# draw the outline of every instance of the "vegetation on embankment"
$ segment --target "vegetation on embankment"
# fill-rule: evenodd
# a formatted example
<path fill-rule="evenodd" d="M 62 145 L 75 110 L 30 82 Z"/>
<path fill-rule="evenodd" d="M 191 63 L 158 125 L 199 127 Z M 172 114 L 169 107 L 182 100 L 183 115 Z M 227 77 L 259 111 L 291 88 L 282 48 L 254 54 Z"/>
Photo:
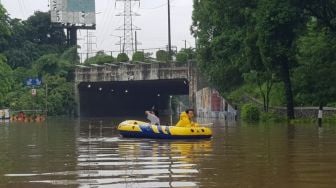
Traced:
<path fill-rule="evenodd" d="M 79 62 L 76 52 L 76 47 L 71 48 L 66 45 L 66 38 L 63 29 L 51 27 L 50 18 L 50 13 L 36 12 L 26 20 L 13 19 L 9 17 L 5 9 L 0 4 L 0 100 L 0 108 L 9 108 L 14 111 L 27 110 L 44 110 L 48 107 L 48 115 L 69 115 L 74 114 L 75 106 L 73 80 L 73 75 L 74 65 Z M 42 85 L 34 89 L 37 89 L 36 96 L 32 96 L 31 88 L 27 87 L 24 81 L 30 78 L 38 78 L 42 80 Z"/>
<path fill-rule="evenodd" d="M 200 1 L 194 0 L 193 22 L 192 31 L 198 42 L 197 47 L 198 61 L 202 71 L 206 73 L 210 81 L 223 95 L 241 106 L 246 102 L 245 98 L 255 98 L 262 101 L 262 111 L 269 112 L 270 106 L 286 106 L 288 119 L 294 119 L 294 106 L 336 106 L 336 86 L 334 82 L 336 78 L 336 21 L 336 3 L 331 0 L 321 1 L 303 0 L 286 1 L 270 0 L 254 0 L 250 1 L 240 0 L 223 0 L 219 1 L 207 0 Z"/>

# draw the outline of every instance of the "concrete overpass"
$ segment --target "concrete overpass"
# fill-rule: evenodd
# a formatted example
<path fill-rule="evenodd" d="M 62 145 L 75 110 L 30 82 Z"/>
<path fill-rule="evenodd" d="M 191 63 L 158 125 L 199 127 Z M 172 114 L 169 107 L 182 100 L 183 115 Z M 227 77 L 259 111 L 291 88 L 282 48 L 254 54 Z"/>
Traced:
<path fill-rule="evenodd" d="M 150 63 L 136 62 L 134 63 L 124 63 L 97 65 L 94 64 L 89 66 L 77 65 L 75 72 L 76 94 L 78 96 L 79 110 L 81 116 L 107 116 L 138 115 L 143 114 L 144 110 L 149 109 L 153 106 L 161 110 L 165 110 L 169 109 L 169 100 L 171 95 L 185 95 L 189 96 L 189 100 L 193 105 L 195 101 L 195 94 L 197 90 L 197 75 L 194 63 L 190 62 L 186 64 L 166 63 Z"/>

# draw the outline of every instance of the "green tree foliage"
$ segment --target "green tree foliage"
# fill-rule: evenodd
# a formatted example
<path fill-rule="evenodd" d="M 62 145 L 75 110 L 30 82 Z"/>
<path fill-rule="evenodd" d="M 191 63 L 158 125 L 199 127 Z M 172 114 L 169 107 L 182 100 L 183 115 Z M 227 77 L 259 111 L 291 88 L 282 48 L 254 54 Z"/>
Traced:
<path fill-rule="evenodd" d="M 168 61 L 168 53 L 166 51 L 162 50 L 158 50 L 156 53 L 156 57 L 157 61 L 161 61 L 165 62 Z"/>
<path fill-rule="evenodd" d="M 45 109 L 46 102 L 48 105 L 48 115 L 58 115 L 73 114 L 75 107 L 73 85 L 71 82 L 73 66 L 69 60 L 60 58 L 61 57 L 66 57 L 67 51 L 63 54 L 48 54 L 43 56 L 33 63 L 33 69 L 27 69 L 22 67 L 16 68 L 13 72 L 15 83 L 12 90 L 7 92 L 7 94 L 5 98 L 12 110 L 33 109 Z M 41 78 L 43 82 L 43 86 L 37 89 L 37 95 L 32 97 L 31 90 L 23 85 L 23 81 L 30 77 L 37 77 Z M 48 101 L 46 101 L 46 96 L 45 85 L 48 84 Z"/>
<path fill-rule="evenodd" d="M 50 13 L 36 12 L 26 20 L 22 21 L 18 19 L 14 19 L 9 21 L 12 30 L 12 34 L 8 40 L 11 41 L 8 45 L 8 49 L 4 52 L 8 60 L 8 64 L 14 69 L 20 67 L 31 68 L 33 62 L 39 58 L 43 55 L 49 53 L 61 53 L 65 50 L 66 46 L 66 38 L 64 32 L 61 28 L 55 28 L 51 27 L 50 18 Z"/>
<path fill-rule="evenodd" d="M 7 106 L 8 104 L 6 100 L 6 94 L 10 91 L 11 91 L 13 85 L 12 72 L 11 68 L 6 64 L 6 59 L 1 53 L 0 55 L 0 93 L 0 108 L 3 107 Z"/>
<path fill-rule="evenodd" d="M 234 0 L 212 1 L 209 0 L 203 1 L 194 0 L 193 25 L 192 30 L 198 41 L 198 62 L 201 69 L 208 75 L 209 79 L 217 88 L 222 93 L 232 91 L 243 84 L 242 70 L 242 61 L 245 61 L 244 56 L 244 39 L 247 20 L 243 11 L 244 9 L 248 10 L 253 1 Z"/>
<path fill-rule="evenodd" d="M 204 1 L 194 0 L 193 22 L 192 31 L 198 40 L 198 44 L 197 48 L 199 64 L 202 70 L 209 76 L 209 80 L 223 93 L 227 93 L 240 87 L 248 81 L 243 76 L 254 77 L 254 82 L 258 82 L 259 89 L 264 99 L 264 110 L 267 111 L 269 102 L 269 95 L 276 77 L 284 83 L 284 87 L 289 118 L 294 118 L 294 104 L 292 91 L 291 74 L 292 69 L 296 62 L 295 56 L 296 48 L 296 40 L 299 34 L 300 29 L 305 20 L 302 15 L 301 4 L 296 1 L 260 0 L 254 0 L 250 1 L 242 0 L 202 0 Z"/>
<path fill-rule="evenodd" d="M 66 114 L 70 115 L 74 113 L 75 109 L 75 102 L 74 95 L 73 84 L 69 82 L 63 77 L 58 76 L 58 75 L 54 76 L 50 75 L 45 75 L 43 78 L 48 86 L 48 113 L 52 115 L 62 115 Z M 43 89 L 42 92 L 44 91 Z"/>
<path fill-rule="evenodd" d="M 303 21 L 301 14 L 301 10 L 297 7 L 289 0 L 280 1 L 274 0 L 260 0 L 260 6 L 257 13 L 258 13 L 257 26 L 259 36 L 258 41 L 258 45 L 260 48 L 262 58 L 264 58 L 271 63 L 275 70 L 275 71 L 283 81 L 285 88 L 285 93 L 287 101 L 287 115 L 289 119 L 294 119 L 294 103 L 292 90 L 291 75 L 290 77 L 291 68 L 296 61 L 295 56 L 295 41 L 298 35 L 297 31 L 300 27 Z"/>
<path fill-rule="evenodd" d="M 187 63 L 188 59 L 188 54 L 182 51 L 180 53 L 179 51 L 176 55 L 176 61 L 179 63 Z"/>
<path fill-rule="evenodd" d="M 191 60 L 196 58 L 196 53 L 194 48 L 188 48 L 184 49 L 185 48 L 181 49 L 181 52 L 183 52 L 187 54 L 188 56 L 188 60 Z"/>
<path fill-rule="evenodd" d="M 95 55 L 97 56 L 91 57 L 83 62 L 86 64 L 97 64 L 102 65 L 106 63 L 113 63 L 115 61 L 114 57 L 111 56 L 106 54 L 102 51 L 100 51 Z"/>
<path fill-rule="evenodd" d="M 324 0 L 320 1 L 312 0 L 296 0 L 299 2 L 297 2 L 300 6 L 300 8 L 304 10 L 306 14 L 307 14 L 319 20 L 320 23 L 324 26 L 330 29 L 334 32 L 336 32 L 336 1 L 334 0 Z"/>
<path fill-rule="evenodd" d="M 44 12 L 36 11 L 33 16 L 29 17 L 25 22 L 26 28 L 27 26 L 26 34 L 29 41 L 40 44 L 55 45 L 64 45 L 66 44 L 66 40 L 64 32 L 62 28 L 57 28 L 51 27 L 51 22 L 50 13 L 48 12 Z"/>
<path fill-rule="evenodd" d="M 77 47 L 73 47 L 69 48 L 63 52 L 63 53 L 60 57 L 61 59 L 66 60 L 70 62 L 72 63 L 70 64 L 77 64 L 79 63 L 79 59 L 80 59 L 77 53 Z"/>
<path fill-rule="evenodd" d="M 63 55 L 55 54 L 48 54 L 41 57 L 33 63 L 33 70 L 38 73 L 38 77 L 42 77 L 44 75 L 58 75 L 67 78 L 69 82 L 70 80 L 68 79 L 72 78 L 72 73 L 73 75 L 72 69 L 74 68 L 72 63 L 66 59 L 59 58 Z"/>
<path fill-rule="evenodd" d="M 8 40 L 11 34 L 11 31 L 9 23 L 9 17 L 7 16 L 7 12 L 2 5 L 1 3 L 0 6 L 0 53 L 1 53 L 5 50 L 9 43 L 9 40 Z"/>
<path fill-rule="evenodd" d="M 132 57 L 132 61 L 137 61 L 144 62 L 145 60 L 145 56 L 144 52 L 143 52 L 137 51 L 139 52 L 135 52 Z"/>
<path fill-rule="evenodd" d="M 260 117 L 260 111 L 258 107 L 256 105 L 252 104 L 246 104 L 242 106 L 241 112 L 241 116 L 243 120 L 251 122 L 255 122 L 259 121 Z"/>
<path fill-rule="evenodd" d="M 50 13 L 37 12 L 26 20 L 10 19 L 0 4 L 0 54 L 0 81 L 0 107 L 9 107 L 13 110 L 18 110 L 29 109 L 40 110 L 45 108 L 47 102 L 50 115 L 58 115 L 73 114 L 75 107 L 73 85 L 73 75 L 74 65 L 77 64 L 79 59 L 76 51 L 76 47 L 70 48 L 66 47 L 66 39 L 63 29 L 51 27 L 50 20 Z M 42 79 L 43 85 L 37 88 L 37 96 L 31 96 L 31 88 L 26 87 L 24 83 L 26 79 L 32 77 L 38 77 Z M 45 91 L 46 84 L 48 84 L 48 91 Z M 48 102 L 46 99 L 46 93 L 48 93 Z"/>
<path fill-rule="evenodd" d="M 320 104 L 325 105 L 336 101 L 336 86 L 335 84 L 336 76 L 335 72 L 336 68 L 336 33 L 329 27 L 320 27 L 318 22 L 315 18 L 307 24 L 307 32 L 299 39 L 299 50 L 298 57 L 300 66 L 295 70 L 296 98 L 299 104 L 320 105 Z"/>
<path fill-rule="evenodd" d="M 128 62 L 129 60 L 129 58 L 127 54 L 125 53 L 120 53 L 119 55 L 118 53 L 117 60 L 119 62 Z"/>

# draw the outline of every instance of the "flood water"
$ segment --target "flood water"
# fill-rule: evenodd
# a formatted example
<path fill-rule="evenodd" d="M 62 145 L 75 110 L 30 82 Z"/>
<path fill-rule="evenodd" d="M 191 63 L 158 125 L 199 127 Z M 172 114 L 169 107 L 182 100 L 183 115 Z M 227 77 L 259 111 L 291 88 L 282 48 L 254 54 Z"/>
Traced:
<path fill-rule="evenodd" d="M 0 187 L 26 188 L 65 187 L 101 188 L 110 187 L 207 187 L 241 187 L 245 188 L 276 187 L 315 188 L 336 187 L 336 125 L 326 125 L 322 128 L 312 125 L 261 124 L 257 125 L 240 124 L 218 121 L 212 126 L 214 134 L 213 138 L 208 140 L 171 140 L 131 139 L 121 138 L 116 130 L 116 126 L 119 120 L 95 120 L 91 119 L 79 120 L 61 120 L 49 120 L 43 123 L 0 123 Z"/>

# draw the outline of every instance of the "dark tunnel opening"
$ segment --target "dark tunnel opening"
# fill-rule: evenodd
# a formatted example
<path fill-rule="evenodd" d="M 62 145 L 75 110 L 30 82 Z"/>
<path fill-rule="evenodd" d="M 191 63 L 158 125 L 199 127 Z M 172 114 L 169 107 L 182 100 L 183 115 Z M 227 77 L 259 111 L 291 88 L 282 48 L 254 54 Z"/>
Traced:
<path fill-rule="evenodd" d="M 80 100 L 80 113 L 82 117 L 106 117 L 129 116 L 135 116 L 144 115 L 144 110 L 150 110 L 154 105 L 156 109 L 161 111 L 169 109 L 169 95 L 189 95 L 189 82 L 185 79 L 175 79 L 173 80 L 155 80 L 133 81 L 120 81 L 98 82 L 82 82 L 78 85 Z"/>

